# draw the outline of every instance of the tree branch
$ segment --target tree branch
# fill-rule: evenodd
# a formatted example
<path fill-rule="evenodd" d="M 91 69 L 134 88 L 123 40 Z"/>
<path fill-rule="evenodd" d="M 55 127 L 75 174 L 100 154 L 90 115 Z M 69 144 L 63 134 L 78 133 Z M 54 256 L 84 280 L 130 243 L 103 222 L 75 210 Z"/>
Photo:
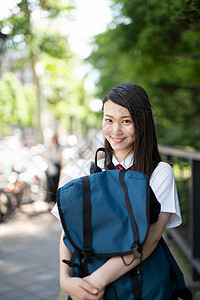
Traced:
<path fill-rule="evenodd" d="M 187 90 L 192 91 L 196 93 L 200 93 L 200 86 L 182 86 L 174 85 L 166 83 L 167 84 L 163 83 L 160 83 L 159 85 L 159 82 L 157 86 L 167 90 L 170 91 L 168 90 L 172 91 L 180 89 L 183 90 Z"/>
<path fill-rule="evenodd" d="M 200 57 L 200 52 L 196 52 L 196 53 L 181 54 L 181 55 L 170 56 L 168 57 L 172 60 L 175 60 L 183 58 L 196 58 Z"/>

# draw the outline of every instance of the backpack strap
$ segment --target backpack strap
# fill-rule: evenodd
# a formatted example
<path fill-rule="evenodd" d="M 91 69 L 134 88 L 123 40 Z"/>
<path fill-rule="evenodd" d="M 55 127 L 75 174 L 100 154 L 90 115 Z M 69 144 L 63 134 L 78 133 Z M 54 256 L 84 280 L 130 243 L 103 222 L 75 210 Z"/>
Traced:
<path fill-rule="evenodd" d="M 91 203 L 90 184 L 88 175 L 83 177 L 81 177 L 82 184 L 83 202 L 83 251 L 82 255 L 81 264 L 84 270 L 85 274 L 85 277 L 88 273 L 87 264 L 92 262 L 92 261 L 91 257 L 93 253 L 92 246 L 92 237 L 91 218 Z"/>
<path fill-rule="evenodd" d="M 134 255 L 134 259 L 143 257 L 142 256 L 142 250 L 141 246 L 139 242 L 139 234 L 137 225 L 135 221 L 131 205 L 128 193 L 128 189 L 125 181 L 124 178 L 126 170 L 120 170 L 119 175 L 119 179 L 124 191 L 125 197 L 125 201 L 126 207 L 128 212 L 132 230 L 133 234 L 133 238 L 134 242 L 131 247 L 131 249 Z"/>
<path fill-rule="evenodd" d="M 63 259 L 62 262 L 66 264 L 70 267 L 72 268 L 77 267 L 79 268 L 80 267 L 79 265 L 75 263 L 75 261 L 77 257 L 78 253 L 77 249 L 75 249 L 72 255 L 70 260 Z"/>
<path fill-rule="evenodd" d="M 129 272 L 130 276 L 130 277 L 132 288 L 133 293 L 134 297 L 135 300 L 142 300 L 141 292 L 142 280 L 142 271 L 141 264 L 140 264 L 134 268 Z"/>
<path fill-rule="evenodd" d="M 112 158 L 109 152 L 106 148 L 102 147 L 101 147 L 97 149 L 95 155 L 95 162 L 93 166 L 93 173 L 101 172 L 102 170 L 99 166 L 98 168 L 97 161 L 97 156 L 98 152 L 103 152 L 107 155 L 108 159 L 108 161 L 106 165 L 106 166 L 108 170 L 111 169 L 115 169 L 115 165 L 112 162 Z"/>
<path fill-rule="evenodd" d="M 76 249 L 75 248 L 74 252 L 73 252 L 70 260 L 63 259 L 62 262 L 66 264 L 70 267 L 73 268 L 77 268 L 79 273 L 79 277 L 82 278 L 85 276 L 85 270 L 81 264 L 80 265 L 76 263 L 75 262 L 76 259 L 78 255 L 78 250 Z"/>
<path fill-rule="evenodd" d="M 175 282 L 176 286 L 176 288 L 173 295 L 175 297 L 172 299 L 178 299 L 188 300 L 192 300 L 192 295 L 190 291 L 185 285 L 184 277 L 182 272 L 172 254 L 163 237 L 162 237 L 159 242 L 161 245 L 165 253 L 169 263 L 170 267 L 170 271 L 171 279 Z"/>
<path fill-rule="evenodd" d="M 149 185 L 150 189 L 150 224 L 152 224 L 156 222 L 157 222 L 160 212 L 161 206 L 160 201 L 159 203 L 151 187 Z"/>

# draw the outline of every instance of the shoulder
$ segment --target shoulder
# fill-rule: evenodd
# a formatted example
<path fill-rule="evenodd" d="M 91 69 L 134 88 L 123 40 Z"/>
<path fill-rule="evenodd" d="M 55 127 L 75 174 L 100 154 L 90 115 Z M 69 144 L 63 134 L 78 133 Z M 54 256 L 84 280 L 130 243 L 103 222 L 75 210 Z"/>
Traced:
<path fill-rule="evenodd" d="M 165 212 L 170 213 L 169 219 L 166 228 L 170 228 L 175 227 L 181 224 L 182 221 L 177 190 L 173 171 L 172 167 L 167 163 L 165 162 L 160 162 L 153 172 L 151 177 L 150 180 L 150 185 L 158 201 L 160 202 L 161 206 L 161 212 Z"/>
<path fill-rule="evenodd" d="M 150 180 L 149 182 L 152 189 L 158 192 L 164 192 L 164 190 L 168 191 L 172 189 L 175 184 L 175 180 L 173 170 L 171 166 L 168 163 L 164 162 L 160 162 L 153 172 L 150 178 Z"/>
<path fill-rule="evenodd" d="M 161 171 L 168 172 L 170 172 L 168 173 L 173 172 L 171 165 L 169 163 L 162 161 L 161 162 L 160 161 L 154 171 L 160 172 L 158 171 Z"/>
<path fill-rule="evenodd" d="M 68 164 L 67 166 L 63 167 L 60 178 L 59 187 L 63 186 L 64 185 L 70 181 L 80 177 L 85 176 L 90 174 L 90 169 L 91 161 L 89 160 L 79 159 L 74 163 Z"/>
<path fill-rule="evenodd" d="M 152 189 L 157 197 L 158 200 L 160 200 L 164 198 L 167 199 L 170 197 L 172 198 L 172 194 L 176 193 L 176 187 L 174 175 L 172 167 L 167 163 L 165 162 L 160 162 L 152 174 L 149 182 Z"/>
<path fill-rule="evenodd" d="M 153 172 L 150 179 L 150 182 L 155 180 L 156 179 L 160 181 L 161 180 L 166 179 L 171 180 L 169 179 L 174 179 L 174 175 L 172 167 L 167 163 L 162 161 L 161 160 Z"/>

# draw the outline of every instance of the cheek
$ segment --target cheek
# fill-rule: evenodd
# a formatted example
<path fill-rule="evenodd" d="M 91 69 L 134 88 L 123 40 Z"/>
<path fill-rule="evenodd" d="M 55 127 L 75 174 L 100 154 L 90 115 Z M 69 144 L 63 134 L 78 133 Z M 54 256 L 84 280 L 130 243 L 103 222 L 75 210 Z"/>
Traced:
<path fill-rule="evenodd" d="M 104 135 L 108 135 L 110 133 L 111 129 L 110 127 L 112 127 L 110 125 L 104 122 L 102 122 L 102 130 L 104 134 Z"/>
<path fill-rule="evenodd" d="M 129 127 L 128 130 L 129 136 L 133 138 L 134 141 L 135 139 L 135 127 L 133 126 Z"/>

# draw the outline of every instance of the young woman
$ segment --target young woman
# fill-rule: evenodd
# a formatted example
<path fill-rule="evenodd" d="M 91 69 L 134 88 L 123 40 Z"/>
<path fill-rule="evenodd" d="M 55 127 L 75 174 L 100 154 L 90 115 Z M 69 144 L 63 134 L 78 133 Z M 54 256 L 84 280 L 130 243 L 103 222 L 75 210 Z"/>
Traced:
<path fill-rule="evenodd" d="M 111 154 L 114 165 L 120 165 L 127 169 L 131 167 L 132 170 L 142 172 L 148 175 L 150 179 L 150 185 L 161 205 L 161 210 L 157 222 L 151 225 L 143 250 L 142 261 L 146 260 L 156 248 L 165 228 L 171 228 L 181 224 L 181 218 L 179 204 L 173 172 L 169 164 L 162 162 L 159 154 L 151 107 L 148 97 L 144 89 L 135 84 L 125 83 L 115 87 L 109 91 L 103 101 L 103 110 L 104 114 L 103 118 L 102 127 L 105 138 L 105 146 Z M 74 300 L 79 300 L 88 299 L 95 300 L 103 299 L 104 291 L 107 285 L 116 280 L 135 267 L 141 262 L 140 259 L 133 260 L 133 254 L 123 257 L 127 264 L 126 266 L 120 257 L 114 257 L 109 260 L 92 274 L 84 278 L 72 278 L 72 269 L 62 262 L 63 259 L 70 260 L 71 254 L 63 242 L 63 233 L 60 240 L 60 284 L 62 289 Z"/>

